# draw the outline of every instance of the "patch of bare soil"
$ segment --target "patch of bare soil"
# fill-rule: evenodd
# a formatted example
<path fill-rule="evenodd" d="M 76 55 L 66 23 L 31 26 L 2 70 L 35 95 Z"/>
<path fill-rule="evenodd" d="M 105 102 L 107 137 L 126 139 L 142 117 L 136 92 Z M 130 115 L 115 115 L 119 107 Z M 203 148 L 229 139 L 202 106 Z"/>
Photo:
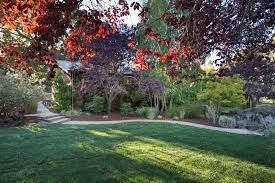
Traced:
<path fill-rule="evenodd" d="M 26 126 L 33 123 L 38 123 L 41 119 L 41 118 L 34 116 L 26 116 L 22 119 L 21 123 L 20 121 L 8 122 L 1 122 L 0 124 L 0 128 L 8 128 L 22 126 Z"/>

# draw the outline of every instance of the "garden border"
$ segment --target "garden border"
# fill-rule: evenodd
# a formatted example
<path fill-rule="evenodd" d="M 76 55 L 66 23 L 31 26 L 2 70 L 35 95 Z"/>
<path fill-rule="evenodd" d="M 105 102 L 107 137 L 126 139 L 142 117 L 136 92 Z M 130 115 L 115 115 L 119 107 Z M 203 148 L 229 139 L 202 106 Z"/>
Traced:
<path fill-rule="evenodd" d="M 262 136 L 264 135 L 260 133 L 255 131 L 251 131 L 246 129 L 237 129 L 227 128 L 215 127 L 204 125 L 193 123 L 181 121 L 165 120 L 152 120 L 148 119 L 148 120 L 141 119 L 138 119 L 134 120 L 125 120 L 107 121 L 72 121 L 64 122 L 61 124 L 78 125 L 90 125 L 95 124 L 99 125 L 116 124 L 126 123 L 139 122 L 146 122 L 165 123 L 176 124 L 190 126 L 195 127 L 212 130 L 223 132 L 239 134 L 248 135 L 255 135 Z"/>
<path fill-rule="evenodd" d="M 65 121 L 57 121 L 47 122 L 44 124 L 56 124 L 77 125 L 98 125 L 119 124 L 123 123 L 140 122 L 154 122 L 176 124 L 190 126 L 195 127 L 212 130 L 229 133 L 239 134 L 246 135 L 254 135 L 263 136 L 264 134 L 255 131 L 251 131 L 246 129 L 238 129 L 226 128 L 216 127 L 199 124 L 188 122 L 181 121 L 165 120 L 159 120 L 145 119 L 125 120 L 104 121 L 71 121 L 66 118 Z M 44 106 L 42 102 L 38 102 L 38 109 L 36 114 L 26 115 L 27 116 L 37 116 L 45 119 L 46 118 L 53 118 L 56 116 L 60 116 L 59 114 L 51 112 Z M 39 123 L 43 123 L 43 121 Z"/>

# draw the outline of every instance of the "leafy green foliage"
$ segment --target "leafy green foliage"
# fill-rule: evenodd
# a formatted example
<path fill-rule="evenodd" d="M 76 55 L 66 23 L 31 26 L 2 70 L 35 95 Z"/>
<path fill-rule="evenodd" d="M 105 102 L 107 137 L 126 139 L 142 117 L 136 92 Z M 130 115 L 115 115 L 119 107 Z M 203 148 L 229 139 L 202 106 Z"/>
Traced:
<path fill-rule="evenodd" d="M 203 81 L 199 81 L 195 82 L 189 79 L 185 80 L 180 83 L 177 83 L 173 78 L 169 77 L 166 73 L 166 69 L 164 68 L 156 68 L 153 70 L 148 73 L 155 77 L 159 78 L 164 85 L 165 87 L 165 91 L 162 103 L 165 105 L 166 110 L 170 110 L 176 106 L 182 106 L 179 108 L 184 108 L 187 116 L 192 117 L 199 117 L 201 113 L 202 110 L 200 104 L 196 104 L 197 98 L 197 93 L 202 90 L 203 86 L 204 88 L 205 82 Z"/>
<path fill-rule="evenodd" d="M 24 102 L 26 99 L 24 94 L 18 90 L 16 88 L 8 79 L 2 76 L 0 76 L 0 116 L 5 117 L 21 117 L 17 115 L 20 113 L 18 112 L 23 112 L 23 108 Z"/>
<path fill-rule="evenodd" d="M 72 101 L 71 103 L 72 90 L 70 86 L 68 86 L 68 80 L 64 74 L 60 69 L 55 69 L 55 76 L 53 80 L 53 86 L 52 86 L 54 101 L 53 105 L 53 109 L 59 112 L 63 110 L 68 111 L 71 107 Z"/>
<path fill-rule="evenodd" d="M 203 118 L 205 113 L 205 109 L 203 105 L 199 102 L 194 100 L 194 102 L 190 102 L 185 104 L 185 113 L 186 111 L 185 117 L 188 118 Z"/>
<path fill-rule="evenodd" d="M 186 113 L 184 108 L 180 106 L 173 106 L 173 107 L 168 109 L 166 112 L 166 114 L 167 116 L 175 118 L 175 117 L 180 119 L 184 119 Z"/>
<path fill-rule="evenodd" d="M 123 115 L 130 115 L 134 114 L 134 109 L 132 108 L 130 103 L 122 103 L 120 106 L 120 113 Z"/>
<path fill-rule="evenodd" d="M 97 95 L 92 95 L 94 96 L 90 96 L 89 95 L 90 99 L 89 101 L 85 103 L 84 108 L 85 111 L 98 113 L 103 112 L 104 112 L 106 107 L 105 108 L 106 104 L 104 97 Z"/>
<path fill-rule="evenodd" d="M 215 124 L 218 122 L 220 115 L 219 111 L 212 105 L 206 105 L 206 114 L 205 112 L 206 118 L 207 118 L 214 121 L 212 122 Z"/>
<path fill-rule="evenodd" d="M 6 75 L 0 74 L 0 117 L 4 118 L 9 117 L 13 118 L 16 120 L 21 119 L 24 113 L 32 113 L 36 112 L 37 107 L 37 103 L 43 96 L 43 87 L 38 86 L 33 84 L 29 76 L 25 73 L 19 73 L 15 71 L 8 71 L 4 74 Z"/>
<path fill-rule="evenodd" d="M 139 108 L 135 111 L 137 115 L 145 117 L 149 119 L 154 119 L 156 116 L 158 111 L 154 108 L 150 107 L 142 107 L 140 108 Z"/>
<path fill-rule="evenodd" d="M 140 79 L 134 76 L 129 78 L 125 77 L 123 81 L 123 86 L 124 84 L 126 91 L 127 89 L 127 95 L 124 95 L 120 97 L 120 103 L 127 103 L 131 104 L 132 107 L 135 108 L 143 106 L 148 106 L 148 97 L 144 94 L 138 90 L 139 86 L 138 87 Z"/>
<path fill-rule="evenodd" d="M 234 108 L 238 108 L 243 106 L 245 103 L 244 90 L 243 92 L 244 81 L 237 75 L 234 76 L 230 77 L 223 77 L 219 78 L 218 77 L 216 81 L 208 81 L 204 90 L 198 93 L 198 99 L 203 101 L 207 101 L 210 106 L 213 110 L 215 110 L 216 115 L 219 116 L 222 111 L 227 110 Z"/>
<path fill-rule="evenodd" d="M 237 125 L 236 119 L 234 117 L 230 116 L 221 115 L 219 119 L 219 122 L 218 122 L 220 126 L 225 127 L 231 128 L 235 128 Z"/>

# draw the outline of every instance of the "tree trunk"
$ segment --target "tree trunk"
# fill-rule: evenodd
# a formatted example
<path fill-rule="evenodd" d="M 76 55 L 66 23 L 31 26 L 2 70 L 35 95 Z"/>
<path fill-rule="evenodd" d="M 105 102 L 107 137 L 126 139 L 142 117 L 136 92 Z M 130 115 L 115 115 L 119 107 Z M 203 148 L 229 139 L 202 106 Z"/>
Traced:
<path fill-rule="evenodd" d="M 169 102 L 169 110 L 171 110 L 173 106 L 173 98 L 171 98 Z"/>
<path fill-rule="evenodd" d="M 249 96 L 250 109 L 251 108 L 255 108 L 257 104 L 257 98 L 253 96 Z"/>
<path fill-rule="evenodd" d="M 108 115 L 111 115 L 111 111 L 112 101 L 108 100 L 107 101 L 107 111 Z"/>
<path fill-rule="evenodd" d="M 161 112 L 163 113 L 166 108 L 166 97 L 164 95 L 162 98 L 162 103 Z"/>

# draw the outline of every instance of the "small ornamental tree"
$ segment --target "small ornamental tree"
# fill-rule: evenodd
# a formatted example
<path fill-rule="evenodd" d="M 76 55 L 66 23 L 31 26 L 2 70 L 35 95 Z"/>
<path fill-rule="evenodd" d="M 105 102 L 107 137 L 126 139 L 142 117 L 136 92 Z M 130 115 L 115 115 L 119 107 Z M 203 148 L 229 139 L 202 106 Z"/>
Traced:
<path fill-rule="evenodd" d="M 144 94 L 147 94 L 151 100 L 151 106 L 153 106 L 155 107 L 157 111 L 159 111 L 162 97 L 164 95 L 165 89 L 165 88 L 162 82 L 157 78 L 149 75 L 144 75 L 146 76 L 142 76 L 139 78 L 138 91 Z"/>
<path fill-rule="evenodd" d="M 79 87 L 79 91 L 81 95 L 86 95 L 91 93 L 102 92 L 107 102 L 107 111 L 110 116 L 111 112 L 112 102 L 116 99 L 118 95 L 127 93 L 123 85 L 122 84 L 122 77 L 115 72 L 111 69 L 109 69 L 103 66 L 98 65 L 88 64 L 88 65 L 82 68 L 83 74 L 82 80 L 80 82 Z"/>
<path fill-rule="evenodd" d="M 211 110 L 212 115 L 211 115 L 214 122 L 215 124 L 219 119 L 219 117 L 222 111 L 235 108 L 242 107 L 245 103 L 244 90 L 243 92 L 244 81 L 237 75 L 230 77 L 220 77 L 215 80 L 217 81 L 208 81 L 205 89 L 198 93 L 198 99 L 204 101 L 208 102 L 208 107 L 209 113 Z"/>

